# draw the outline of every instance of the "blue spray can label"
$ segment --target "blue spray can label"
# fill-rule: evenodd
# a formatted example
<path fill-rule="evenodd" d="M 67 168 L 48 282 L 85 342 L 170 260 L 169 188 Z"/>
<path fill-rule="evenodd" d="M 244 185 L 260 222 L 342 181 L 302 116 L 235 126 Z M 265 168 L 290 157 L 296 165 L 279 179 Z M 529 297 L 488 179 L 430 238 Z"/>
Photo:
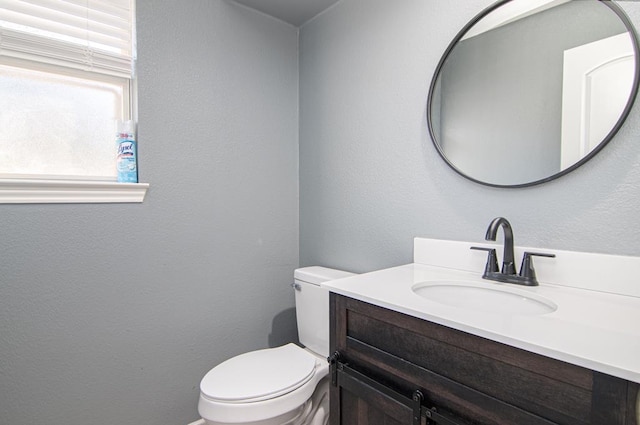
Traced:
<path fill-rule="evenodd" d="M 118 131 L 116 143 L 117 145 L 117 174 L 118 182 L 134 183 L 138 183 L 137 162 L 137 152 L 135 138 L 132 128 L 132 121 L 125 121 L 124 124 L 123 129 Z"/>

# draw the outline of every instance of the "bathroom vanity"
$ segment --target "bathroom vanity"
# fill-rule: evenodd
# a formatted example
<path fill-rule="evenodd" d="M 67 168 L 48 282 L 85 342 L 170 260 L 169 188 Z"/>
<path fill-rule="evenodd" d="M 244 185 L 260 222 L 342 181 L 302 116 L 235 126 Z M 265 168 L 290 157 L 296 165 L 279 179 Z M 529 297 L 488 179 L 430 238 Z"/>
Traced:
<path fill-rule="evenodd" d="M 636 400 L 639 384 L 533 353 L 337 294 L 331 295 L 333 349 L 341 354 L 334 366 L 335 385 L 331 387 L 331 424 L 423 424 L 412 420 L 416 403 L 422 417 L 440 415 L 444 420 L 434 420 L 439 424 L 599 424 L 637 424 Z M 422 400 L 414 400 L 417 388 L 422 392 Z"/>
<path fill-rule="evenodd" d="M 481 280 L 484 255 L 469 250 L 470 243 L 416 239 L 414 258 L 415 263 L 329 282 L 325 285 L 331 292 L 331 388 L 331 425 L 382 424 L 509 424 L 513 425 L 548 424 L 639 425 L 640 397 L 640 298 L 634 293 L 622 295 L 577 287 L 597 285 L 599 268 L 619 267 L 621 274 L 611 278 L 625 281 L 624 274 L 640 264 L 637 258 L 555 251 L 556 259 L 538 259 L 540 287 L 515 289 L 512 285 Z M 591 263 L 584 271 L 573 273 L 579 283 L 556 284 L 581 260 Z M 429 286 L 447 289 L 456 288 L 454 292 L 420 291 Z M 631 287 L 621 281 L 619 291 Z M 493 291 L 501 294 L 494 304 Z M 515 256 L 523 256 L 519 248 Z"/>

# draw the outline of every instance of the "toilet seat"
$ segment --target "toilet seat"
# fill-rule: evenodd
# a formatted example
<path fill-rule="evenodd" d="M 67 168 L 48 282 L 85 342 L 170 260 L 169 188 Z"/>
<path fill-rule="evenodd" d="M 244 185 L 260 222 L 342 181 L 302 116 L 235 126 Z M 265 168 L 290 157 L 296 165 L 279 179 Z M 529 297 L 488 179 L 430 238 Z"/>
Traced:
<path fill-rule="evenodd" d="M 250 352 L 237 356 L 222 363 L 211 370 L 202 380 L 198 410 L 203 418 L 214 423 L 249 423 L 292 413 L 303 407 L 313 394 L 320 380 L 328 375 L 328 362 L 323 358 L 294 344 L 288 344 L 280 347 Z"/>
<path fill-rule="evenodd" d="M 226 403 L 248 403 L 272 399 L 295 390 L 310 380 L 316 371 L 316 358 L 292 343 L 279 347 L 248 352 L 229 359 L 210 370 L 201 381 L 201 391 L 209 400 Z"/>

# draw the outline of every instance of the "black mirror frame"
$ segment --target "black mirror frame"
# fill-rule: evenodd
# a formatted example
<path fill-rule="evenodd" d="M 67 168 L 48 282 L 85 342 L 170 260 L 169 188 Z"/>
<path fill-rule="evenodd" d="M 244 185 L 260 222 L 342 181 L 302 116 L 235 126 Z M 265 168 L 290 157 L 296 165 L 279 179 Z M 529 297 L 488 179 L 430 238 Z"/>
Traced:
<path fill-rule="evenodd" d="M 624 123 L 630 112 L 636 99 L 640 82 L 640 50 L 637 33 L 633 24 L 621 8 L 610 0 L 597 0 L 612 10 L 620 19 L 627 29 L 631 37 L 635 56 L 635 75 L 629 99 L 620 117 L 611 130 L 597 146 L 575 164 L 548 177 L 538 180 L 526 183 L 506 185 L 485 182 L 471 177 L 455 166 L 446 156 L 438 142 L 434 131 L 431 117 L 433 96 L 436 87 L 436 83 L 444 65 L 451 52 L 470 28 L 487 15 L 512 0 L 500 0 L 483 10 L 464 26 L 448 46 L 441 58 L 436 68 L 430 85 L 426 110 L 428 128 L 431 139 L 438 153 L 448 166 L 465 178 L 482 185 L 499 188 L 521 188 L 533 186 L 552 181 L 569 173 L 587 162 L 599 152 L 612 140 Z"/>

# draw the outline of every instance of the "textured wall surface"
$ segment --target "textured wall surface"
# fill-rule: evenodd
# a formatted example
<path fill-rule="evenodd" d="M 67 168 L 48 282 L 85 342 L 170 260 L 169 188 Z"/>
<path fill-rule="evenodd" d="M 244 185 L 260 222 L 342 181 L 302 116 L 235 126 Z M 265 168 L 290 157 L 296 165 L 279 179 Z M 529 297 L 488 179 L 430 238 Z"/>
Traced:
<path fill-rule="evenodd" d="M 293 295 L 287 285 L 298 262 L 298 136 L 300 140 L 300 262 L 363 271 L 411 262 L 413 236 L 480 241 L 491 218 L 503 214 L 514 223 L 517 244 L 640 255 L 639 215 L 640 157 L 640 111 L 637 104 L 617 138 L 592 161 L 563 179 L 530 189 L 504 190 L 482 187 L 460 177 L 443 163 L 430 142 L 424 116 L 429 82 L 442 52 L 461 27 L 492 0 L 344 0 L 302 27 L 298 75 L 298 40 L 295 28 L 221 0 L 138 0 L 140 180 L 152 183 L 145 203 L 138 205 L 0 205 L 2 224 L 0 272 L 0 423 L 63 425 L 183 425 L 197 418 L 198 383 L 206 371 L 221 360 L 245 351 L 293 340 Z M 621 2 L 636 24 L 640 24 L 640 4 Z"/>
<path fill-rule="evenodd" d="M 0 247 L 0 425 L 183 425 L 197 419 L 198 382 L 211 367 L 234 354 L 295 340 L 294 301 L 289 285 L 298 262 L 297 111 L 298 100 L 297 29 L 276 20 L 220 0 L 138 0 L 139 149 L 141 181 L 152 184 L 143 205 L 0 205 L 3 228 Z"/>
<path fill-rule="evenodd" d="M 514 226 L 515 244 L 573 250 L 640 255 L 640 101 L 636 104 L 617 137 L 590 162 L 565 177 L 540 186 L 513 190 L 484 187 L 460 177 L 443 162 L 432 145 L 427 129 L 425 114 L 429 84 L 441 55 L 455 35 L 473 17 L 494 0 L 405 0 L 398 2 L 382 0 L 344 0 L 302 27 L 300 37 L 300 258 L 303 265 L 317 264 L 361 272 L 412 262 L 412 238 L 416 236 L 456 240 L 482 241 L 489 220 L 497 216 L 506 216 Z M 636 26 L 640 25 L 640 2 L 619 1 Z"/>

